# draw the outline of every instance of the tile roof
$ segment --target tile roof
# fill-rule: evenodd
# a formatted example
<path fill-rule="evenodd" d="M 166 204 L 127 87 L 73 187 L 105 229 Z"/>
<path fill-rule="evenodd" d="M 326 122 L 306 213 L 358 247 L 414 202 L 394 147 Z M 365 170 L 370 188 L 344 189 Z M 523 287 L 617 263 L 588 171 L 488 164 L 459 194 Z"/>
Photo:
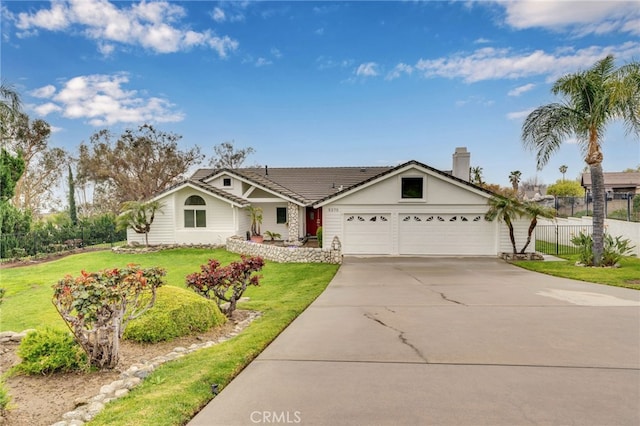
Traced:
<path fill-rule="evenodd" d="M 286 197 L 293 199 L 305 205 L 310 205 L 330 198 L 335 195 L 365 184 L 380 177 L 409 165 L 416 165 L 436 173 L 492 195 L 492 192 L 451 175 L 448 171 L 442 171 L 416 161 L 409 161 L 398 166 L 372 167 L 327 167 L 271 168 L 209 169 L 203 169 L 197 170 L 190 179 L 203 181 L 212 176 L 224 172 L 234 174 Z"/>
<path fill-rule="evenodd" d="M 640 188 L 640 172 L 603 172 L 605 188 L 620 188 L 633 187 Z M 582 173 L 582 186 L 588 187 L 591 186 L 591 173 Z"/>

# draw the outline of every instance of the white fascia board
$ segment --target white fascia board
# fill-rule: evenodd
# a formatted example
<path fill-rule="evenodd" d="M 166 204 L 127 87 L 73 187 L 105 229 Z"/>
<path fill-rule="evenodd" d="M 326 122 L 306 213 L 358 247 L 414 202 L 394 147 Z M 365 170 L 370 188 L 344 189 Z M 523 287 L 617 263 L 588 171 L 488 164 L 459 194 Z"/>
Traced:
<path fill-rule="evenodd" d="M 150 200 L 152 201 L 156 201 L 161 199 L 171 194 L 187 187 L 218 199 L 228 203 L 233 206 L 243 208 L 244 206 L 234 201 L 207 190 L 196 185 L 186 180 L 184 183 L 173 188 L 167 191 L 162 193 L 155 197 Z M 248 199 L 246 203 L 249 203 Z"/>
<path fill-rule="evenodd" d="M 272 190 L 268 188 L 258 184 L 230 171 L 223 171 L 218 173 L 207 178 L 204 182 L 208 182 L 212 180 L 221 176 L 226 175 L 231 176 L 240 181 L 248 184 L 252 186 L 252 188 L 250 188 L 243 194 L 243 198 L 247 198 L 249 194 L 253 192 L 254 189 L 260 189 L 273 195 L 280 198 L 285 201 L 290 202 L 303 207 L 306 206 L 305 204 Z M 253 201 L 248 199 L 246 200 L 250 203 Z"/>

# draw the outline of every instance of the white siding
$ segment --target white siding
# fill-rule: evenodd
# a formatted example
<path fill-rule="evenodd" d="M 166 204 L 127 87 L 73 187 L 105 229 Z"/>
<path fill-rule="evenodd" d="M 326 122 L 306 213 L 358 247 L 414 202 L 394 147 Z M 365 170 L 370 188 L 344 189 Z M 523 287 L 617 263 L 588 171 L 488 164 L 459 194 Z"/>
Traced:
<path fill-rule="evenodd" d="M 526 242 L 529 224 L 531 220 L 523 218 L 524 219 L 513 220 L 514 233 L 517 251 L 519 252 L 523 247 Z M 506 224 L 502 222 L 498 222 L 499 232 L 499 245 L 498 252 L 500 253 L 504 252 L 511 253 L 513 252 L 513 247 L 510 240 L 509 234 L 509 230 Z M 527 252 L 535 252 L 535 235 L 532 235 L 532 240 L 527 248 Z"/>
<path fill-rule="evenodd" d="M 280 234 L 282 238 L 286 238 L 288 234 L 288 229 L 286 223 L 277 224 L 277 208 L 287 208 L 287 202 L 282 201 L 278 203 L 260 204 L 255 204 L 263 209 L 263 221 L 261 227 L 261 231 L 263 235 L 267 238 L 265 232 L 269 231 Z"/>

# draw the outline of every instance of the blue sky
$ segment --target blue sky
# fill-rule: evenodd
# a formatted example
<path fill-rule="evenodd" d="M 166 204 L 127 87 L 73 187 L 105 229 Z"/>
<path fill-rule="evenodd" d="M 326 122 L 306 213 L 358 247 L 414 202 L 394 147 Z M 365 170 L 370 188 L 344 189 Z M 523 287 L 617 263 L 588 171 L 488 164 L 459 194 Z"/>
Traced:
<path fill-rule="evenodd" d="M 562 74 L 584 69 L 611 52 L 620 64 L 640 58 L 640 1 L 621 2 L 605 1 L 434 2 L 430 1 L 320 2 L 225 1 L 111 2 L 104 0 L 49 1 L 2 1 L 1 73 L 3 81 L 14 85 L 22 94 L 27 112 L 52 124 L 51 144 L 73 151 L 99 129 L 108 128 L 116 134 L 145 122 L 183 136 L 182 146 L 198 145 L 211 157 L 214 145 L 233 139 L 237 147 L 252 147 L 257 151 L 248 162 L 276 166 L 394 165 L 414 159 L 440 169 L 450 169 L 455 146 L 466 146 L 471 153 L 471 164 L 482 167 L 486 181 L 507 186 L 509 171 L 520 170 L 524 179 L 536 177 L 548 185 L 560 177 L 559 165 L 568 165 L 567 177 L 576 178 L 584 167 L 578 145 L 569 141 L 541 172 L 536 171 L 534 154 L 522 149 L 520 130 L 523 119 L 534 107 L 557 100 L 550 92 L 551 83 Z M 619 126 L 611 126 L 604 139 L 604 171 L 616 171 L 640 165 L 640 143 Z"/>

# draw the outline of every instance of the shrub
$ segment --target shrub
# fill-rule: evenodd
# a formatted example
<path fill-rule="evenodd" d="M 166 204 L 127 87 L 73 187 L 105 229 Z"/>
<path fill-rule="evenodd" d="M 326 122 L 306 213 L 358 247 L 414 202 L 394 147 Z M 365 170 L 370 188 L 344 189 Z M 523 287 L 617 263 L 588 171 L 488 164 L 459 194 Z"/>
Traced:
<path fill-rule="evenodd" d="M 317 239 L 319 248 L 320 247 L 321 249 L 323 245 L 323 229 L 322 227 L 318 227 L 316 234 Z"/>
<path fill-rule="evenodd" d="M 51 374 L 57 372 L 69 372 L 87 369 L 87 357 L 83 350 L 75 341 L 72 334 L 47 327 L 46 328 L 29 332 L 22 340 L 18 349 L 17 353 L 22 359 L 21 363 L 16 366 L 16 371 L 28 374 Z"/>
<path fill-rule="evenodd" d="M 6 412 L 7 408 L 8 405 L 11 399 L 3 379 L 0 379 L 0 416 L 1 416 Z"/>
<path fill-rule="evenodd" d="M 186 285 L 197 293 L 208 299 L 214 299 L 223 313 L 230 317 L 236 308 L 236 304 L 246 289 L 248 285 L 259 285 L 260 276 L 251 274 L 261 270 L 264 265 L 264 260 L 260 257 L 250 257 L 242 256 L 241 261 L 235 261 L 224 267 L 220 267 L 220 262 L 214 259 L 210 259 L 207 264 L 201 265 L 201 272 L 197 272 L 190 274 L 186 277 Z M 225 308 L 221 306 L 222 301 L 229 302 Z"/>
<path fill-rule="evenodd" d="M 601 266 L 615 266 L 623 256 L 632 256 L 632 251 L 634 247 L 629 239 L 622 238 L 621 236 L 613 237 L 605 232 L 603 242 L 603 250 Z M 590 267 L 594 264 L 593 253 L 593 242 L 592 235 L 581 233 L 571 239 L 571 242 L 579 248 L 579 262 Z"/>
<path fill-rule="evenodd" d="M 155 267 L 143 269 L 136 265 L 131 264 L 124 268 L 117 268 L 91 273 L 84 271 L 76 278 L 68 275 L 53 286 L 54 291 L 53 304 L 74 334 L 77 341 L 89 356 L 90 365 L 100 368 L 114 368 L 118 362 L 119 340 L 122 336 L 128 322 L 140 316 L 154 305 L 156 298 L 156 289 L 164 284 L 162 278 L 166 273 L 164 269 Z"/>
<path fill-rule="evenodd" d="M 158 289 L 156 302 L 154 306 L 140 317 L 131 321 L 126 329 L 123 338 L 142 343 L 155 343 L 172 339 L 178 337 L 206 331 L 213 327 L 226 323 L 226 318 L 220 311 L 218 307 L 214 302 L 201 297 L 187 290 L 176 287 L 169 286 Z"/>

